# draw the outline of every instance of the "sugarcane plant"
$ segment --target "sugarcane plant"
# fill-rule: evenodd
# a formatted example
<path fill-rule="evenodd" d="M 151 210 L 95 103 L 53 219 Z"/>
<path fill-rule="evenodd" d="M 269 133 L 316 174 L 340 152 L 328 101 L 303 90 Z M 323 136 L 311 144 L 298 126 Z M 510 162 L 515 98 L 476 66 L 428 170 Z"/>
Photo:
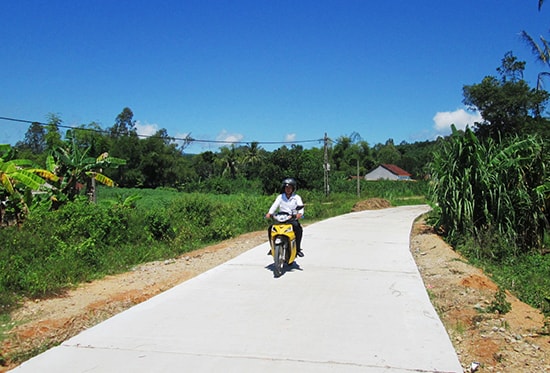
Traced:
<path fill-rule="evenodd" d="M 478 255 L 497 260 L 507 255 L 517 255 L 535 248 L 542 248 L 545 232 L 548 228 L 548 213 L 550 190 L 550 183 L 548 169 L 550 159 L 548 150 L 543 141 L 538 136 L 514 137 L 498 142 L 489 139 L 481 143 L 472 130 L 458 131 L 453 125 L 451 137 L 442 141 L 430 167 L 432 176 L 431 197 L 436 207 L 435 226 L 454 244 L 467 237 L 476 239 L 480 247 Z M 500 245 L 483 245 L 488 237 L 498 241 Z"/>

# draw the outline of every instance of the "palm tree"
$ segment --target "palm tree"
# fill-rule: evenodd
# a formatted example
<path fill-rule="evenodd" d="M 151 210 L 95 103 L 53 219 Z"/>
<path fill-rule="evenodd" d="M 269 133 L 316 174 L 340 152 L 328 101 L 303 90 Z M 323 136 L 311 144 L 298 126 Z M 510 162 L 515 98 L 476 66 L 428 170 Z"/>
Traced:
<path fill-rule="evenodd" d="M 524 40 L 531 49 L 537 60 L 549 66 L 550 66 L 550 47 L 548 42 L 541 36 L 539 37 L 542 44 L 542 46 L 538 46 L 540 45 L 524 30 L 520 32 L 520 37 Z M 549 76 L 550 72 L 542 72 L 538 74 L 537 81 L 537 90 L 542 89 L 542 78 L 545 76 Z M 538 10 L 540 11 L 545 0 L 538 0 Z"/>
<path fill-rule="evenodd" d="M 221 163 L 223 168 L 222 173 L 222 177 L 228 173 L 233 180 L 236 176 L 238 163 L 238 159 L 235 147 L 234 145 L 231 145 L 231 149 L 225 146 L 220 148 L 219 162 Z"/>
<path fill-rule="evenodd" d="M 537 60 L 543 64 L 550 67 L 550 46 L 549 42 L 545 40 L 544 36 L 540 36 L 541 46 L 525 31 L 521 31 L 520 35 L 521 37 L 531 49 Z M 542 78 L 546 76 L 550 76 L 550 72 L 543 71 L 538 74 L 537 81 L 537 90 L 542 89 L 543 85 Z"/>
<path fill-rule="evenodd" d="M 246 151 L 243 157 L 242 163 L 247 164 L 252 164 L 252 165 L 260 163 L 263 161 L 263 155 L 261 152 L 262 148 L 260 147 L 258 142 L 251 142 L 250 145 L 245 148 Z"/>

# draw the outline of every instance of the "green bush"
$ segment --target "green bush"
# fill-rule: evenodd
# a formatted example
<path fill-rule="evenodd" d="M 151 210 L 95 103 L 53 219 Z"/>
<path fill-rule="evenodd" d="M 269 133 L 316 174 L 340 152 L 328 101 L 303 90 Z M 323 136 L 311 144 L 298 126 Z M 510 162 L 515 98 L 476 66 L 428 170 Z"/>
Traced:
<path fill-rule="evenodd" d="M 159 209 L 154 209 L 156 210 L 149 211 L 146 216 L 146 226 L 148 230 L 154 239 L 159 240 L 170 240 L 174 238 L 175 234 L 174 230 L 172 226 L 170 218 L 163 211 Z"/>

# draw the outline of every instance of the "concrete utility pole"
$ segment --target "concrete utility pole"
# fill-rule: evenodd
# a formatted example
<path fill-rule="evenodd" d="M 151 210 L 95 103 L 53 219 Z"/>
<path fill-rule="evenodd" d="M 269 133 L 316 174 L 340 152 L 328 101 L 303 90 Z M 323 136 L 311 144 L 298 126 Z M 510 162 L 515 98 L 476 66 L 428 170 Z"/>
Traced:
<path fill-rule="evenodd" d="M 359 164 L 359 156 L 358 154 L 357 163 L 357 197 L 360 197 L 360 181 Z"/>
<path fill-rule="evenodd" d="M 328 145 L 329 139 L 327 135 L 327 133 L 325 133 L 324 138 L 324 185 L 325 195 L 328 196 L 330 192 L 329 179 L 330 164 L 328 162 Z"/>

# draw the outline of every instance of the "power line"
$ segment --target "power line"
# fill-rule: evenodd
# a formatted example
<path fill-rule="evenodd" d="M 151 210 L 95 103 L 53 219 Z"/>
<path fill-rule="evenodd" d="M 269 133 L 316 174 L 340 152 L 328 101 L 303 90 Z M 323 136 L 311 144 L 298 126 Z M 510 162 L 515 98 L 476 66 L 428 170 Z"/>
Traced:
<path fill-rule="evenodd" d="M 190 143 L 204 143 L 227 144 L 248 144 L 255 143 L 263 145 L 274 145 L 283 144 L 281 145 L 291 144 L 312 143 L 314 142 L 319 143 L 324 141 L 324 139 L 318 139 L 294 141 L 240 141 L 218 140 L 214 140 L 196 139 L 189 136 L 184 138 L 170 137 L 169 138 L 175 141 L 182 141 Z M 57 127 L 66 129 L 87 131 L 101 133 L 110 134 L 111 132 L 106 130 L 71 126 L 56 124 Z M 47 126 L 51 124 L 41 122 L 0 116 L 0 120 L 10 121 L 31 124 L 37 124 L 43 126 Z M 159 136 L 151 135 L 143 135 L 135 134 L 141 138 L 153 138 Z"/>

